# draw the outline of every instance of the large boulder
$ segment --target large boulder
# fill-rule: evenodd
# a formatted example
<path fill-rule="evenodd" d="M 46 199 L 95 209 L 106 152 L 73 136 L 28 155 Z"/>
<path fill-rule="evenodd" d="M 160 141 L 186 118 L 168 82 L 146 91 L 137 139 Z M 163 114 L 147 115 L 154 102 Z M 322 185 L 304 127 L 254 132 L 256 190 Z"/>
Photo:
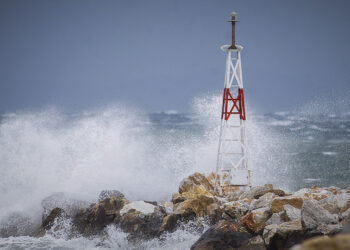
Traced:
<path fill-rule="evenodd" d="M 301 219 L 301 209 L 296 208 L 288 204 L 284 205 L 283 206 L 285 218 L 286 221 L 296 221 Z"/>
<path fill-rule="evenodd" d="M 187 193 L 192 195 L 190 196 L 186 196 L 185 200 L 181 202 L 177 202 L 178 200 L 174 199 L 173 195 L 174 209 L 173 213 L 165 217 L 160 230 L 161 232 L 168 231 L 172 232 L 178 227 L 181 222 L 187 222 L 196 218 L 206 218 L 213 223 L 221 219 L 222 210 L 220 206 L 217 204 L 218 200 L 214 197 L 201 194 Z"/>
<path fill-rule="evenodd" d="M 64 226 L 63 221 L 69 218 L 68 214 L 61 208 L 59 208 L 57 207 L 52 210 L 49 215 L 44 218 L 42 222 L 41 226 L 36 236 L 41 237 L 45 235 L 47 231 L 51 230 L 52 231 L 56 231 L 62 229 Z"/>
<path fill-rule="evenodd" d="M 241 200 L 245 199 L 246 198 L 253 199 L 263 192 L 267 192 L 271 190 L 269 187 L 265 186 L 255 186 L 250 189 L 243 192 L 239 198 Z"/>
<path fill-rule="evenodd" d="M 162 207 L 158 206 L 142 201 L 134 201 L 124 206 L 120 211 L 120 217 L 115 218 L 115 222 L 124 232 L 129 233 L 129 239 L 149 239 L 154 237 L 158 235 L 163 219 L 166 215 L 166 211 Z"/>
<path fill-rule="evenodd" d="M 253 210 L 264 207 L 269 207 L 269 209 L 273 200 L 276 196 L 274 193 L 271 193 L 269 192 L 261 196 L 258 199 L 254 199 L 251 203 L 249 209 L 249 210 Z"/>
<path fill-rule="evenodd" d="M 274 213 L 278 213 L 284 211 L 284 210 L 283 206 L 287 204 L 293 206 L 294 208 L 301 209 L 301 208 L 303 204 L 303 200 L 302 198 L 286 196 L 287 197 L 279 197 L 274 199 L 271 204 L 271 212 Z"/>
<path fill-rule="evenodd" d="M 116 217 L 120 217 L 119 211 L 127 204 L 130 202 L 123 197 L 109 196 L 109 197 L 100 202 L 90 205 L 90 207 L 86 209 L 80 210 L 73 218 L 73 223 L 78 232 L 84 235 L 90 236 L 91 235 L 100 233 L 103 228 L 108 224 L 113 222 Z"/>
<path fill-rule="evenodd" d="M 242 225 L 250 232 L 255 233 L 257 233 L 266 226 L 266 221 L 270 218 L 271 214 L 271 213 L 268 207 L 264 207 L 252 211 L 247 214 L 243 217 L 241 218 L 240 223 Z"/>
<path fill-rule="evenodd" d="M 322 225 L 333 224 L 337 224 L 338 222 L 338 216 L 330 213 L 319 205 L 317 201 L 311 200 L 306 200 L 303 205 L 301 211 L 301 218 L 303 226 L 305 230 L 311 230 L 315 229 L 319 226 Z"/>
<path fill-rule="evenodd" d="M 232 223 L 226 221 L 222 221 L 217 225 L 210 228 L 192 245 L 191 250 L 205 250 L 228 249 L 236 249 L 240 247 L 248 241 L 251 237 L 250 233 L 240 231 L 240 227 Z"/>
<path fill-rule="evenodd" d="M 273 224 L 269 225 L 264 228 L 263 234 L 263 238 L 266 245 L 268 249 L 287 249 L 292 246 L 299 243 L 306 238 L 303 232 L 302 226 L 300 221 L 288 221 L 290 222 L 285 222 L 279 225 Z"/>
<path fill-rule="evenodd" d="M 298 245 L 293 246 L 290 250 L 341 250 L 350 249 L 350 234 L 339 234 L 333 237 L 325 236 L 320 236 L 316 237 L 306 240 L 300 244 Z"/>
<path fill-rule="evenodd" d="M 182 180 L 179 186 L 179 193 L 191 192 L 195 193 L 199 193 L 209 195 L 215 194 L 214 189 L 213 181 L 212 183 L 213 178 L 211 178 L 211 183 L 206 176 L 200 173 L 194 173 L 194 174 Z"/>
<path fill-rule="evenodd" d="M 266 250 L 266 247 L 263 239 L 262 236 L 258 235 L 251 238 L 240 247 L 239 250 Z"/>

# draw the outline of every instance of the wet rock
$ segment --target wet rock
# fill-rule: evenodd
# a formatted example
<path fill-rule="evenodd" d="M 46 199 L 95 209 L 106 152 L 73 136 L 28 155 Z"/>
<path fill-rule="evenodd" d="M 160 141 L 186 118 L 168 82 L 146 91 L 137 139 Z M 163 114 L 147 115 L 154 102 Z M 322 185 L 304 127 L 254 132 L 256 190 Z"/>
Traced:
<path fill-rule="evenodd" d="M 153 205 L 143 201 L 137 201 L 126 204 L 120 212 L 120 217 L 115 219 L 115 223 L 125 232 L 130 234 L 129 239 L 149 239 L 154 237 L 158 235 L 162 224 L 163 219 L 166 215 L 165 210 L 158 206 Z"/>
<path fill-rule="evenodd" d="M 318 226 L 315 230 L 312 231 L 312 234 L 319 235 L 326 235 L 331 236 L 340 233 L 342 231 L 343 227 L 341 224 L 331 224 L 329 225 L 322 225 Z"/>
<path fill-rule="evenodd" d="M 171 214 L 173 211 L 173 203 L 171 202 L 167 202 L 167 201 L 165 202 L 161 202 L 160 201 L 159 206 L 162 207 L 167 214 Z"/>
<path fill-rule="evenodd" d="M 252 187 L 252 188 L 242 193 L 242 195 L 238 198 L 241 200 L 246 199 L 244 198 L 255 199 L 253 198 L 262 192 L 265 191 L 267 191 L 271 190 L 267 187 L 263 186 L 255 186 L 257 187 Z"/>
<path fill-rule="evenodd" d="M 333 224 L 337 224 L 338 222 L 338 216 L 336 215 L 331 214 L 326 210 L 319 205 L 318 205 L 316 201 L 310 200 L 306 200 L 303 205 L 302 207 L 301 214 L 301 218 L 303 225 L 304 229 L 309 230 L 311 230 L 317 228 L 317 226 L 322 225 Z"/>
<path fill-rule="evenodd" d="M 178 228 L 181 223 L 185 223 L 195 219 L 196 218 L 196 214 L 190 209 L 186 209 L 188 210 L 175 212 L 169 215 L 168 215 L 163 219 L 162 224 L 159 230 L 159 232 L 160 234 L 166 232 L 173 232 Z"/>
<path fill-rule="evenodd" d="M 42 222 L 42 223 L 41 227 L 46 230 L 50 230 L 53 225 L 56 219 L 60 218 L 58 217 L 63 217 L 68 218 L 68 216 L 65 211 L 61 208 L 54 208 L 51 212 Z"/>
<path fill-rule="evenodd" d="M 286 204 L 287 205 L 283 205 L 283 208 L 288 221 L 300 220 L 301 218 L 301 209 L 298 209 L 290 205 Z"/>
<path fill-rule="evenodd" d="M 277 189 L 270 189 L 268 190 L 263 190 L 259 192 L 256 193 L 254 197 L 256 199 L 257 199 L 264 195 L 268 193 L 271 193 L 277 196 L 283 197 L 284 195 L 285 197 L 285 192 L 283 190 Z"/>
<path fill-rule="evenodd" d="M 288 221 L 290 222 L 285 222 L 279 225 L 274 224 L 266 226 L 263 232 L 263 238 L 266 245 L 268 249 L 287 249 L 292 246 L 299 243 L 306 238 L 303 232 L 302 226 L 300 221 Z"/>
<path fill-rule="evenodd" d="M 252 236 L 248 233 L 240 231 L 240 227 L 232 223 L 226 221 L 222 221 L 216 226 L 210 228 L 192 245 L 191 250 L 203 250 L 226 249 L 236 249 L 240 247 L 248 241 Z"/>
<path fill-rule="evenodd" d="M 119 191 L 115 190 L 104 190 L 100 192 L 98 200 L 100 202 L 106 199 L 111 197 L 112 196 L 116 197 L 117 198 L 125 198 L 123 194 Z"/>
<path fill-rule="evenodd" d="M 271 204 L 271 212 L 274 213 L 278 213 L 284 211 L 283 206 L 287 204 L 292 206 L 298 209 L 301 209 L 303 203 L 303 199 L 294 197 L 278 197 L 273 200 Z"/>
<path fill-rule="evenodd" d="M 46 232 L 52 229 L 55 231 L 59 230 L 61 228 L 60 223 L 61 222 L 69 218 L 69 217 L 65 211 L 61 208 L 54 208 L 50 213 L 50 214 L 43 219 L 41 226 L 36 236 L 40 237 L 44 236 Z M 53 227 L 57 221 L 58 225 L 54 228 Z"/>
<path fill-rule="evenodd" d="M 249 210 L 253 210 L 264 207 L 270 207 L 272 202 L 272 200 L 277 196 L 273 193 L 267 193 L 265 194 L 259 198 L 252 201 L 250 205 Z"/>
<path fill-rule="evenodd" d="M 243 217 L 241 218 L 240 223 L 241 224 L 249 231 L 253 233 L 257 233 L 258 232 L 265 227 L 267 221 L 271 215 L 269 208 L 264 207 L 266 208 L 261 208 L 254 210 Z"/>
<path fill-rule="evenodd" d="M 182 180 L 179 186 L 179 193 L 190 192 L 211 195 L 214 193 L 214 187 L 207 178 L 203 174 L 199 173 L 194 173 L 194 174 Z"/>
<path fill-rule="evenodd" d="M 221 220 L 223 216 L 223 211 L 222 207 L 218 204 L 217 203 L 213 203 L 209 205 L 208 205 L 206 209 L 206 214 L 205 216 L 208 220 L 211 225 L 215 224 Z"/>
<path fill-rule="evenodd" d="M 339 234 L 333 237 L 323 236 L 321 236 L 312 238 L 305 241 L 301 244 L 297 245 L 290 249 L 291 250 L 341 250 L 350 249 L 350 234 Z"/>
<path fill-rule="evenodd" d="M 175 203 L 174 206 L 174 212 L 164 218 L 160 232 L 168 231 L 172 232 L 177 228 L 180 223 L 195 219 L 195 218 L 206 217 L 213 222 L 217 221 L 221 217 L 222 211 L 219 205 L 212 205 L 219 201 L 215 197 L 199 194 L 190 193 L 192 195 L 187 197 L 190 198 L 185 200 L 186 201 Z"/>
<path fill-rule="evenodd" d="M 104 200 L 95 204 L 90 205 L 90 207 L 86 209 L 81 210 L 75 215 L 73 219 L 73 223 L 78 231 L 80 233 L 87 236 L 100 233 L 101 231 L 107 224 L 112 223 L 115 218 L 120 216 L 119 212 L 125 205 L 129 203 L 125 198 L 118 197 L 114 196 L 110 196 Z"/>
<path fill-rule="evenodd" d="M 266 249 L 265 244 L 262 237 L 260 235 L 256 235 L 258 236 L 253 237 L 250 239 L 239 248 L 239 250 L 264 250 Z"/>
<path fill-rule="evenodd" d="M 276 213 L 272 214 L 272 216 L 267 220 L 265 224 L 268 225 L 274 224 L 278 225 L 283 223 L 285 221 L 283 220 L 282 219 L 280 215 L 282 212 L 280 213 Z"/>

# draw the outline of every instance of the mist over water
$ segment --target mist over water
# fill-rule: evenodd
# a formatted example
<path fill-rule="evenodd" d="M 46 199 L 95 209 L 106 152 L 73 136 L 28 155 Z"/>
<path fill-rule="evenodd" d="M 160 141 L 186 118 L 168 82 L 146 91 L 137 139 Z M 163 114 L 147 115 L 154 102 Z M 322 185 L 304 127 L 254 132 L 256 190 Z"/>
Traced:
<path fill-rule="evenodd" d="M 194 98 L 191 111 L 186 114 L 179 114 L 175 112 L 155 113 L 148 114 L 140 110 L 119 105 L 73 114 L 68 114 L 55 109 L 48 109 L 43 111 L 6 114 L 0 118 L 0 221 L 6 221 L 9 215 L 16 213 L 22 214 L 40 223 L 42 210 L 40 203 L 46 197 L 56 192 L 63 192 L 70 197 L 94 202 L 101 190 L 114 189 L 121 191 L 129 200 L 170 200 L 171 194 L 177 191 L 179 182 L 185 177 L 195 172 L 215 172 L 221 107 L 221 95 L 207 95 Z M 294 190 L 302 187 L 316 185 L 328 185 L 344 186 L 349 185 L 350 114 L 345 111 L 324 114 L 305 108 L 301 111 L 273 113 L 264 115 L 255 113 L 248 103 L 247 112 L 247 133 L 249 149 L 249 165 L 252 171 L 252 184 L 257 185 L 269 183 L 286 190 Z M 191 232 L 178 231 L 168 237 L 162 245 L 158 242 L 147 242 L 143 249 L 162 247 L 169 243 L 169 249 L 175 249 L 173 241 L 178 243 L 178 249 L 189 247 L 197 238 L 198 234 Z M 58 237 L 47 236 L 42 239 L 31 239 L 20 237 L 1 240 L 0 246 L 11 245 L 10 241 L 28 242 L 35 245 L 39 241 L 48 241 L 44 244 L 53 245 L 58 244 L 62 247 L 67 244 L 74 248 L 74 240 L 69 242 L 63 238 L 59 241 L 54 240 Z M 108 238 L 114 246 L 127 244 L 122 232 L 109 227 Z M 80 239 L 89 248 L 93 248 L 101 239 L 90 240 Z M 175 240 L 183 234 L 183 241 Z"/>

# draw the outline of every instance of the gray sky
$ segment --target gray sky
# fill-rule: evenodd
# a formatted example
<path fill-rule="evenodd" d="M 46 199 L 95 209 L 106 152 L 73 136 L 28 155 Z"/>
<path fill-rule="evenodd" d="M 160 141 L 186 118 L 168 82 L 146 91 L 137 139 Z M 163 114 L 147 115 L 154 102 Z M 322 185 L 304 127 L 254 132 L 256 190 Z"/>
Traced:
<path fill-rule="evenodd" d="M 68 1 L 0 0 L 0 112 L 42 108 L 53 104 L 70 112 L 111 103 L 131 104 L 149 111 L 156 111 L 174 109 L 184 112 L 188 111 L 192 98 L 204 93 L 221 92 L 223 87 L 225 58 L 219 47 L 230 42 L 230 23 L 226 22 L 232 9 L 238 13 L 240 22 L 237 27 L 237 42 L 245 47 L 242 55 L 243 73 L 247 101 L 266 111 L 288 110 L 317 96 L 326 96 L 330 93 L 350 92 L 350 1 L 335 0 L 245 1 L 164 0 L 132 1 Z"/>

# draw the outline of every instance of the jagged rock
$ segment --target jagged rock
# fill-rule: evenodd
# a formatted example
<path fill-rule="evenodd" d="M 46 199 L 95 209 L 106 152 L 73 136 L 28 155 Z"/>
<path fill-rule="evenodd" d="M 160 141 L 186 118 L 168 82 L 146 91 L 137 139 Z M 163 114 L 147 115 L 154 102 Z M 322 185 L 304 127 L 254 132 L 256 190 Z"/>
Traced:
<path fill-rule="evenodd" d="M 64 220 L 69 218 L 69 217 L 65 211 L 61 208 L 54 208 L 50 213 L 50 214 L 43 219 L 41 226 L 36 236 L 40 237 L 44 236 L 47 231 L 52 229 L 53 225 L 54 227 L 55 222 L 59 222 L 59 220 L 63 221 Z M 56 230 L 60 229 L 60 225 L 58 224 L 54 230 Z"/>
<path fill-rule="evenodd" d="M 165 210 L 158 206 L 142 201 L 136 201 L 128 204 L 123 207 L 120 211 L 120 217 L 115 219 L 115 223 L 125 232 L 130 234 L 129 238 L 134 239 L 136 238 L 139 239 L 141 238 L 148 239 L 152 238 L 158 235 L 162 224 L 163 219 L 166 215 Z"/>
<path fill-rule="evenodd" d="M 340 214 L 340 218 L 342 221 L 342 225 L 344 226 L 349 223 L 350 223 L 350 209 L 347 209 L 346 211 Z"/>
<path fill-rule="evenodd" d="M 51 212 L 42 222 L 42 223 L 41 227 L 46 230 L 50 230 L 53 225 L 55 220 L 60 217 L 68 217 L 65 211 L 61 208 L 54 208 Z"/>
<path fill-rule="evenodd" d="M 263 186 L 255 186 L 257 187 L 252 187 L 252 188 L 242 193 L 242 195 L 238 198 L 241 200 L 246 199 L 244 198 L 254 199 L 254 197 L 258 195 L 260 193 L 264 191 L 268 191 L 271 190 L 267 187 Z"/>
<path fill-rule="evenodd" d="M 249 231 L 253 233 L 257 233 L 258 232 L 265 227 L 267 221 L 271 215 L 269 208 L 263 207 L 265 208 L 261 208 L 254 210 L 243 217 L 241 218 L 240 223 L 241 224 Z"/>
<path fill-rule="evenodd" d="M 282 212 L 280 213 L 276 213 L 272 214 L 272 216 L 267 220 L 265 224 L 268 225 L 274 224 L 278 225 L 283 223 L 285 221 L 283 220 L 282 219 L 280 215 Z"/>
<path fill-rule="evenodd" d="M 348 200 L 346 204 L 341 208 L 340 213 L 344 213 L 346 211 L 350 208 L 350 200 Z"/>
<path fill-rule="evenodd" d="M 319 235 L 326 235 L 331 236 L 341 232 L 343 228 L 344 227 L 340 224 L 331 224 L 329 225 L 322 225 L 318 226 L 315 230 L 312 231 L 312 234 Z"/>
<path fill-rule="evenodd" d="M 292 246 L 299 243 L 306 238 L 303 233 L 302 226 L 300 221 L 288 221 L 290 222 L 285 222 L 279 225 L 273 224 L 269 225 L 264 228 L 263 234 L 263 238 L 266 245 L 268 249 L 287 249 Z"/>
<path fill-rule="evenodd" d="M 190 192 L 198 193 L 202 194 L 211 195 L 214 193 L 214 187 L 210 182 L 203 174 L 199 173 L 194 173 L 194 174 L 182 180 L 179 186 L 179 193 Z"/>
<path fill-rule="evenodd" d="M 284 210 L 288 221 L 300 220 L 301 218 L 301 209 L 298 209 L 290 205 L 286 204 L 287 205 L 283 205 L 283 208 Z"/>
<path fill-rule="evenodd" d="M 262 237 L 260 235 L 256 235 L 258 236 L 253 237 L 250 239 L 239 248 L 239 250 L 264 250 L 266 249 L 265 244 Z"/>
<path fill-rule="evenodd" d="M 206 209 L 206 215 L 205 215 L 209 221 L 209 222 L 211 225 L 215 224 L 222 219 L 223 215 L 223 210 L 220 205 L 216 203 L 211 203 L 213 204 L 209 204 Z"/>
<path fill-rule="evenodd" d="M 272 202 L 272 200 L 277 196 L 273 193 L 267 193 L 265 194 L 259 198 L 252 201 L 250 205 L 249 210 L 253 210 L 264 207 L 270 207 Z"/>
<path fill-rule="evenodd" d="M 339 234 L 335 236 L 334 237 L 322 236 L 312 238 L 305 241 L 301 244 L 297 245 L 290 249 L 291 250 L 343 250 L 350 249 L 350 234 Z"/>
<path fill-rule="evenodd" d="M 216 198 L 204 195 L 197 195 L 196 197 L 183 201 L 185 202 L 178 203 L 174 205 L 174 212 L 179 212 L 183 210 L 190 209 L 195 213 L 198 218 L 207 214 L 207 206 L 217 201 L 217 199 Z"/>
<path fill-rule="evenodd" d="M 250 203 L 242 200 L 239 201 L 224 203 L 223 209 L 224 215 L 227 215 L 226 218 L 232 221 L 237 222 L 238 222 L 240 218 L 244 216 L 249 211 Z"/>
<path fill-rule="evenodd" d="M 110 196 L 110 197 L 96 204 L 92 204 L 89 208 L 81 210 L 75 215 L 73 219 L 73 223 L 80 234 L 87 235 L 87 236 L 99 233 L 106 225 L 112 222 L 115 218 L 120 216 L 119 212 L 125 205 L 130 202 L 124 198 L 114 196 Z"/>
<path fill-rule="evenodd" d="M 278 197 L 273 200 L 271 204 L 271 212 L 274 213 L 278 213 L 284 210 L 283 207 L 283 206 L 287 204 L 299 209 L 301 209 L 303 203 L 303 199 L 299 198 L 291 197 Z"/>
<path fill-rule="evenodd" d="M 182 202 L 174 203 L 174 212 L 164 218 L 160 232 L 169 231 L 174 231 L 177 227 L 180 222 L 186 222 L 195 218 L 206 217 L 213 222 L 221 218 L 222 211 L 218 205 L 211 205 L 219 201 L 214 197 L 201 194 L 197 194 L 191 193 L 191 196 L 187 196 L 189 198 Z"/>
<path fill-rule="evenodd" d="M 336 215 L 330 214 L 327 210 L 323 209 L 320 205 L 318 205 L 316 201 L 310 200 L 306 200 L 303 205 L 301 211 L 301 218 L 303 225 L 304 229 L 309 230 L 311 230 L 317 228 L 317 226 L 322 225 L 333 224 L 337 224 L 338 222 L 338 216 Z"/>
<path fill-rule="evenodd" d="M 111 197 L 112 196 L 119 198 L 125 198 L 124 193 L 123 195 L 120 191 L 116 190 L 102 190 L 99 195 L 99 197 L 98 201 L 100 202 L 106 199 Z"/>
<path fill-rule="evenodd" d="M 222 221 L 216 226 L 210 228 L 192 245 L 191 250 L 203 250 L 226 249 L 236 249 L 240 247 L 250 239 L 251 235 L 248 233 L 240 231 L 240 228 L 236 225 L 232 223 L 226 221 Z"/>
<path fill-rule="evenodd" d="M 283 190 L 277 189 L 271 189 L 267 190 L 263 190 L 259 192 L 257 192 L 254 197 L 256 199 L 257 199 L 264 195 L 268 193 L 273 193 L 274 195 L 282 197 L 285 196 L 285 192 Z"/>
<path fill-rule="evenodd" d="M 160 234 L 166 232 L 171 232 L 175 231 L 178 227 L 180 223 L 187 222 L 196 218 L 196 214 L 190 209 L 186 209 L 185 211 L 181 211 L 175 212 L 171 214 L 166 216 L 163 220 L 161 226 L 159 230 Z"/>
<path fill-rule="evenodd" d="M 346 193 L 345 193 L 342 191 L 338 191 L 336 195 L 330 195 L 327 197 L 321 200 L 320 200 L 319 204 L 321 205 L 328 204 L 332 204 L 332 206 L 337 206 L 337 208 L 338 212 L 345 207 L 347 203 L 350 199 L 350 194 Z"/>
<path fill-rule="evenodd" d="M 326 202 L 322 202 L 324 203 L 319 203 L 321 207 L 328 211 L 329 213 L 333 214 L 337 214 L 341 211 L 340 210 L 336 204 L 334 203 Z"/>
<path fill-rule="evenodd" d="M 160 206 L 164 209 L 167 214 L 171 214 L 173 211 L 173 203 L 171 202 L 164 201 L 166 202 L 160 202 L 159 205 Z"/>

